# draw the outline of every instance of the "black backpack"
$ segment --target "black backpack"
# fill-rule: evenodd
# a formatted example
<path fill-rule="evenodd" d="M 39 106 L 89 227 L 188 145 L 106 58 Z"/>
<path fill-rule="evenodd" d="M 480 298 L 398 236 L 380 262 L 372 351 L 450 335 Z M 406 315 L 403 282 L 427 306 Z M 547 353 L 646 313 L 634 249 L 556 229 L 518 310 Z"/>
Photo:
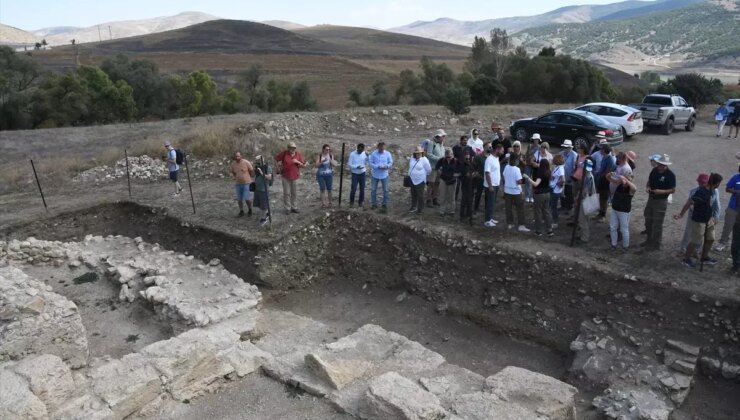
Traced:
<path fill-rule="evenodd" d="M 176 149 L 175 152 L 176 152 L 176 156 L 175 161 L 177 165 L 181 165 L 184 163 L 185 157 L 185 152 L 180 149 Z"/>

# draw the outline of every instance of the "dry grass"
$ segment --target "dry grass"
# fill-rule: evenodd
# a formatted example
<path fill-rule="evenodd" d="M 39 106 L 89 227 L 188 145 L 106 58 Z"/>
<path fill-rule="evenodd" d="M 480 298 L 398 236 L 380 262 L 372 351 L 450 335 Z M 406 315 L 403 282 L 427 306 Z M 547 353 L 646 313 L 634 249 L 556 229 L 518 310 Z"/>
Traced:
<path fill-rule="evenodd" d="M 271 155 L 279 150 L 280 145 L 267 134 L 268 129 L 261 123 L 252 124 L 247 126 L 239 126 L 222 122 L 218 122 L 204 126 L 198 127 L 193 135 L 181 139 L 179 143 L 197 158 L 221 157 L 230 156 L 236 151 L 240 151 L 244 156 L 251 157 L 261 154 Z"/>

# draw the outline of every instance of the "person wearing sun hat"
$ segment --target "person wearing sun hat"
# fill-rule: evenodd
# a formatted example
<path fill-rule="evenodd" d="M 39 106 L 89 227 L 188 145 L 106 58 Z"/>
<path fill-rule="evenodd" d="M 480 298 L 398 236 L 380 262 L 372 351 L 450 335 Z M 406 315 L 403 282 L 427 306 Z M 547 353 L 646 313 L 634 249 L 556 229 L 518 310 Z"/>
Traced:
<path fill-rule="evenodd" d="M 591 158 L 587 158 L 584 162 L 583 167 L 583 172 L 582 187 L 576 193 L 576 202 L 579 208 L 578 222 L 579 240 L 583 243 L 588 243 L 590 239 L 590 218 L 584 212 L 581 204 L 583 199 L 596 193 L 596 190 L 593 173 L 594 167 L 594 163 Z"/>
<path fill-rule="evenodd" d="M 562 150 L 561 153 L 564 158 L 564 162 L 563 166 L 565 179 L 565 184 L 563 188 L 563 193 L 561 196 L 561 209 L 567 213 L 572 210 L 573 202 L 573 182 L 572 175 L 576 168 L 576 163 L 579 155 L 573 149 L 573 142 L 569 139 L 565 139 L 561 146 Z"/>
<path fill-rule="evenodd" d="M 409 168 L 408 175 L 411 181 L 410 191 L 411 199 L 411 206 L 408 213 L 414 213 L 421 214 L 424 207 L 424 190 L 428 176 L 433 172 L 428 158 L 423 155 L 424 150 L 419 145 L 413 152 L 412 156 L 409 161 Z"/>
<path fill-rule="evenodd" d="M 290 142 L 285 150 L 277 154 L 274 158 L 278 169 L 282 179 L 283 195 L 283 203 L 286 214 L 293 213 L 298 213 L 297 206 L 297 198 L 296 185 L 300 175 L 300 169 L 305 167 L 307 163 L 300 152 L 297 149 L 296 143 Z"/>
<path fill-rule="evenodd" d="M 676 176 L 669 168 L 673 163 L 668 154 L 662 154 L 654 160 L 656 167 L 651 171 L 646 187 L 646 191 L 649 195 L 644 212 L 647 240 L 640 245 L 648 251 L 659 250 L 661 246 L 664 220 L 667 211 L 668 197 L 675 192 L 676 184 Z"/>

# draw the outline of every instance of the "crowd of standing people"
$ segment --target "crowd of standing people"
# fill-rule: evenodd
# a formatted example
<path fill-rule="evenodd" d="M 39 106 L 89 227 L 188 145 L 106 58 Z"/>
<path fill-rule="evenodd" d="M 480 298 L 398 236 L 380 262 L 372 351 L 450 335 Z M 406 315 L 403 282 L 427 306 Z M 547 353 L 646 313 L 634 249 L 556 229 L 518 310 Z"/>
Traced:
<path fill-rule="evenodd" d="M 437 208 L 441 217 L 459 217 L 460 222 L 472 224 L 483 202 L 483 227 L 494 228 L 500 224 L 495 208 L 499 197 L 504 201 L 504 224 L 508 230 L 540 236 L 554 236 L 563 218 L 579 243 L 586 244 L 592 242 L 591 223 L 609 223 L 608 239 L 612 249 L 626 251 L 631 248 L 630 225 L 634 198 L 640 188 L 633 181 L 638 162 L 636 152 L 616 152 L 602 137 L 591 149 L 583 142 L 574 147 L 573 141 L 565 139 L 560 146 L 561 150 L 554 154 L 537 133 L 533 133 L 525 152 L 520 141 L 512 141 L 498 122 L 491 124 L 492 137 L 488 140 L 482 139 L 477 128 L 459 136 L 459 142 L 451 147 L 446 145 L 447 134 L 442 128 L 413 148 L 402 184 L 409 189 L 409 214 L 422 215 L 426 209 Z M 286 214 L 298 213 L 297 182 L 303 169 L 310 164 L 291 141 L 285 149 L 273 157 L 274 167 L 257 155 L 254 164 L 235 151 L 231 168 L 240 217 L 252 215 L 254 207 L 260 209 L 260 225 L 271 221 L 269 191 L 274 175 L 280 175 L 283 189 L 283 206 Z M 723 178 L 719 173 L 699 174 L 696 187 L 690 191 L 688 200 L 673 218 L 679 220 L 688 215 L 680 248 L 683 266 L 691 268 L 715 265 L 718 261 L 709 255 L 715 240 L 715 228 L 723 218 L 719 192 Z M 349 206 L 365 209 L 366 177 L 370 175 L 370 209 L 387 214 L 389 203 L 389 177 L 394 165 L 394 158 L 381 140 L 370 153 L 361 142 L 349 155 L 346 163 L 350 178 Z M 673 163 L 667 154 L 654 154 L 648 158 L 651 168 L 645 188 L 647 201 L 643 210 L 645 240 L 640 244 L 641 252 L 661 251 L 663 247 L 663 228 L 672 194 L 676 191 L 676 174 L 670 169 Z M 724 212 L 724 226 L 714 251 L 721 252 L 730 247 L 735 272 L 740 270 L 740 214 L 737 208 L 737 196 L 740 192 L 740 168 L 725 186 L 731 198 Z M 339 164 L 327 143 L 312 159 L 322 208 L 333 208 L 333 177 Z M 182 191 L 178 178 L 177 152 L 168 141 L 165 146 L 167 153 L 167 166 L 177 194 Z"/>

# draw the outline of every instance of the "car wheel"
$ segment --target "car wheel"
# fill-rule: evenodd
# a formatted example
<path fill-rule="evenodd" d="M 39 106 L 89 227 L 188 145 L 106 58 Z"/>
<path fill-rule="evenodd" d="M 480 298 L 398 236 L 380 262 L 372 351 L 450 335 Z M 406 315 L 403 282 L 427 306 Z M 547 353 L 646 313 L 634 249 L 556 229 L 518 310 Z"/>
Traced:
<path fill-rule="evenodd" d="M 578 136 L 573 140 L 574 148 L 575 150 L 579 150 L 580 145 L 582 144 L 586 146 L 587 151 L 591 149 L 590 148 L 589 142 L 587 138 L 583 136 Z"/>
<path fill-rule="evenodd" d="M 685 131 L 690 132 L 694 131 L 696 121 L 694 116 L 691 116 L 685 127 Z"/>
<path fill-rule="evenodd" d="M 672 118 L 668 118 L 670 119 L 667 119 L 662 128 L 662 131 L 664 135 L 669 135 L 672 133 L 674 126 L 674 121 Z"/>
<path fill-rule="evenodd" d="M 624 140 L 625 140 L 631 137 L 626 134 L 627 132 L 625 128 L 624 127 L 620 127 L 620 133 L 623 139 Z"/>
<path fill-rule="evenodd" d="M 526 128 L 520 127 L 515 130 L 515 140 L 517 140 L 521 142 L 528 140 L 528 136 Z"/>

